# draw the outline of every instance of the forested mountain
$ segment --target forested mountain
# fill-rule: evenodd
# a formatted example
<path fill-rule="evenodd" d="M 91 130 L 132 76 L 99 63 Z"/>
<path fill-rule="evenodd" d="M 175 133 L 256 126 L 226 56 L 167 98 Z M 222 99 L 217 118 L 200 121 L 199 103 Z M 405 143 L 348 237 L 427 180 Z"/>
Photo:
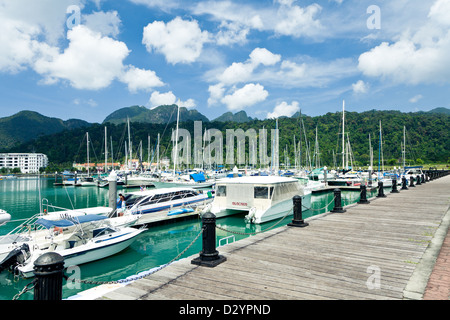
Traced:
<path fill-rule="evenodd" d="M 162 105 L 152 109 L 141 106 L 134 106 L 120 109 L 107 116 L 103 122 L 104 123 L 108 123 L 118 124 L 127 122 L 127 117 L 133 122 L 149 123 L 164 124 L 172 122 L 177 120 L 177 105 Z M 209 121 L 206 117 L 196 110 L 194 109 L 189 110 L 184 107 L 180 107 L 180 121 L 190 121 L 188 120 L 197 121 Z"/>
<path fill-rule="evenodd" d="M 346 112 L 345 131 L 348 136 L 357 166 L 366 166 L 369 162 L 369 133 L 374 153 L 374 162 L 377 163 L 379 144 L 379 124 L 381 120 L 384 161 L 392 165 L 400 165 L 401 155 L 401 146 L 403 142 L 403 126 L 406 126 L 406 157 L 409 164 L 420 164 L 424 162 L 433 162 L 448 163 L 450 159 L 450 116 L 442 114 L 428 113 L 402 113 L 398 111 L 372 111 L 363 112 Z M 124 143 L 127 139 L 126 123 L 116 124 L 106 123 L 102 125 L 95 124 L 88 128 L 66 130 L 57 134 L 42 136 L 7 151 L 10 152 L 24 152 L 35 151 L 47 154 L 50 162 L 56 164 L 78 162 L 84 162 L 86 157 L 85 133 L 88 129 L 92 142 L 91 161 L 104 162 L 104 127 L 107 126 L 108 134 L 108 149 L 112 140 L 115 161 L 124 161 Z M 302 140 L 302 163 L 304 166 L 306 154 L 306 143 L 308 141 L 311 157 L 313 157 L 317 126 L 320 159 L 321 165 L 334 166 L 333 151 L 338 165 L 341 165 L 341 137 L 342 111 L 315 117 L 305 116 L 301 118 L 280 118 L 277 123 L 280 130 L 279 147 L 280 163 L 284 162 L 284 150 L 286 149 L 291 164 L 294 164 L 294 135 L 297 143 Z M 143 147 L 143 158 L 147 160 L 148 136 L 151 136 L 151 154 L 156 144 L 157 133 L 161 133 L 161 146 L 160 153 L 170 158 L 172 146 L 171 133 L 175 128 L 175 122 L 168 124 L 154 124 L 131 122 L 131 130 L 133 151 L 135 155 L 141 140 Z M 271 143 L 270 130 L 275 128 L 275 119 L 255 120 L 242 123 L 230 122 L 202 122 L 202 130 L 214 128 L 222 131 L 224 149 L 226 145 L 226 129 L 234 129 L 241 128 L 245 131 L 252 128 L 258 133 L 261 128 L 268 129 L 269 156 Z M 186 129 L 194 136 L 194 121 L 181 122 L 179 127 Z M 300 130 L 300 122 L 304 123 L 306 138 Z M 246 148 L 248 152 L 248 142 Z"/>
<path fill-rule="evenodd" d="M 36 112 L 30 111 L 23 111 L 8 117 L 0 118 L 0 150 L 8 149 L 18 144 L 23 143 L 40 136 L 47 135 L 63 131 L 64 130 L 90 126 L 91 124 L 85 121 L 76 119 L 70 119 L 66 121 L 59 119 L 44 116 Z"/>
<path fill-rule="evenodd" d="M 227 112 L 223 114 L 217 118 L 212 121 L 227 122 L 236 122 L 241 123 L 250 121 L 254 120 L 250 117 L 248 117 L 247 113 L 243 110 L 234 114 L 231 112 Z"/>

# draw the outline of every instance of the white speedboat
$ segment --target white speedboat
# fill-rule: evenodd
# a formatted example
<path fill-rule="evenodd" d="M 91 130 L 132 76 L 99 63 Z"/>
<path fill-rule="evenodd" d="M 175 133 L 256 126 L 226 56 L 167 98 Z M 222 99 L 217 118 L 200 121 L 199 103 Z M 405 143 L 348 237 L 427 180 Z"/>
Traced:
<path fill-rule="evenodd" d="M 296 194 L 302 197 L 302 206 L 309 208 L 311 205 L 311 190 L 302 185 L 297 179 L 284 177 L 272 176 L 252 176 L 248 177 L 241 177 L 216 180 L 216 194 L 210 210 L 213 213 L 219 218 L 238 213 L 244 211 L 249 212 L 245 219 L 252 223 L 258 224 L 270 221 L 285 216 L 293 207 L 293 198 Z"/>
<path fill-rule="evenodd" d="M 65 268 L 90 262 L 108 257 L 117 253 L 123 250 L 133 243 L 138 235 L 147 229 L 137 229 L 129 227 L 121 228 L 115 228 L 103 223 L 96 223 L 90 228 L 86 228 L 84 220 L 93 217 L 94 221 L 101 221 L 101 216 L 94 215 L 92 216 L 83 216 L 78 219 L 83 221 L 83 226 L 76 220 L 48 220 L 43 218 L 36 220 L 36 225 L 40 225 L 46 228 L 48 235 L 43 238 L 35 238 L 25 246 L 20 247 L 23 262 L 19 264 L 15 267 L 23 277 L 28 278 L 34 276 L 34 262 L 42 255 L 48 252 L 55 252 L 59 254 L 64 258 Z"/>
<path fill-rule="evenodd" d="M 0 209 L 0 225 L 1 225 L 9 221 L 10 221 L 11 217 L 11 215 L 4 210 L 2 209 Z"/>
<path fill-rule="evenodd" d="M 192 209 L 201 206 L 205 206 L 213 200 L 213 192 L 197 190 L 192 188 L 183 187 L 181 188 L 170 188 L 154 189 L 123 194 L 126 202 L 126 207 L 123 213 L 122 217 L 126 217 L 132 215 L 140 215 L 140 217 L 136 223 L 136 225 L 144 224 L 150 220 L 152 220 L 152 214 L 161 213 L 173 215 L 176 214 L 189 213 L 190 211 L 181 210 L 175 211 L 174 210 L 187 208 Z"/>

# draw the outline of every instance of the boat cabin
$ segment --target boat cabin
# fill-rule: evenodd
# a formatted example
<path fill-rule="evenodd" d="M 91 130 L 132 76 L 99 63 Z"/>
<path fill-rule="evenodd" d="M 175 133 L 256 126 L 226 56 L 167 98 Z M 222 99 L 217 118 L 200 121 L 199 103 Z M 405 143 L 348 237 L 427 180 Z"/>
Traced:
<path fill-rule="evenodd" d="M 126 202 L 126 207 L 131 207 L 135 205 L 141 206 L 173 201 L 177 200 L 186 199 L 200 195 L 200 193 L 198 190 L 187 188 L 182 189 L 178 188 L 164 188 L 150 191 L 138 192 L 126 194 L 124 195 Z"/>
<path fill-rule="evenodd" d="M 304 190 L 297 179 L 284 177 L 262 176 L 251 176 L 247 177 L 240 177 L 229 179 L 223 179 L 216 181 L 216 194 L 212 206 L 212 212 L 217 212 L 221 210 L 229 209 L 247 211 L 253 208 L 260 210 L 264 210 L 271 206 L 283 201 L 290 200 L 296 195 L 304 196 Z"/>

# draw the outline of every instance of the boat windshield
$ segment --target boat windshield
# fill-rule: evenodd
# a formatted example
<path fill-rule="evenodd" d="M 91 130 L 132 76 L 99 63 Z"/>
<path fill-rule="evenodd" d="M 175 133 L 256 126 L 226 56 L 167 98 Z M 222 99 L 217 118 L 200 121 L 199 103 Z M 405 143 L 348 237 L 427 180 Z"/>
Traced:
<path fill-rule="evenodd" d="M 125 195 L 126 207 L 134 205 L 135 203 L 140 201 L 140 200 L 144 198 L 144 196 L 138 195 L 132 195 L 134 194 L 126 196 Z"/>

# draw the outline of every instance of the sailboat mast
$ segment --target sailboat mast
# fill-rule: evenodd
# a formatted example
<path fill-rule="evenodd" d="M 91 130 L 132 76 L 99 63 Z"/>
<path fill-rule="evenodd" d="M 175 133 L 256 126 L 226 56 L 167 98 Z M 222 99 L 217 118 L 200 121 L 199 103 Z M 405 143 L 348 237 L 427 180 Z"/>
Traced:
<path fill-rule="evenodd" d="M 107 159 L 108 155 L 107 144 L 107 128 L 105 125 L 105 167 L 104 171 L 106 174 L 107 170 Z"/>
<path fill-rule="evenodd" d="M 406 156 L 406 129 L 404 125 L 403 134 L 403 151 L 402 149 L 403 157 L 403 168 L 405 168 Z"/>
<path fill-rule="evenodd" d="M 90 163 L 89 156 L 89 135 L 87 131 L 86 135 L 87 139 L 87 164 L 88 166 L 87 171 L 89 177 L 90 169 L 90 165 L 89 161 Z"/>
<path fill-rule="evenodd" d="M 381 160 L 381 119 L 379 123 L 380 128 L 379 133 L 380 138 L 378 139 L 380 139 L 379 144 L 379 153 L 378 170 L 378 178 L 380 178 L 380 168 L 381 162 L 380 164 Z"/>
<path fill-rule="evenodd" d="M 344 170 L 345 162 L 345 100 L 343 100 L 343 107 L 342 124 L 342 164 Z"/>
<path fill-rule="evenodd" d="M 160 167 L 159 162 L 159 155 L 160 139 L 160 135 L 158 132 L 157 145 L 157 169 L 158 171 Z"/>
<path fill-rule="evenodd" d="M 178 131 L 179 119 L 179 115 L 180 109 L 178 105 L 177 107 L 177 121 L 176 128 L 175 145 L 174 163 L 174 176 L 176 173 L 176 169 L 178 153 Z"/>
<path fill-rule="evenodd" d="M 129 167 L 131 170 L 132 155 L 131 137 L 130 132 L 130 124 L 128 116 L 127 118 L 128 134 L 128 143 L 129 155 L 129 159 L 130 165 Z M 128 163 L 127 164 L 128 166 Z"/>

